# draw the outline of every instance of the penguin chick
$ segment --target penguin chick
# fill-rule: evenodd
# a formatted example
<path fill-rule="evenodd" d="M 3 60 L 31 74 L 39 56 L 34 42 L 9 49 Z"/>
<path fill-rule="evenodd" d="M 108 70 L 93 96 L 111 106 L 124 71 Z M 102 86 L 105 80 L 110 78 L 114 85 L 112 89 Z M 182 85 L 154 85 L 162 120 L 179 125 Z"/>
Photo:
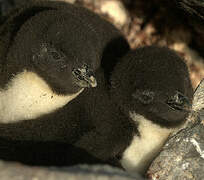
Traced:
<path fill-rule="evenodd" d="M 113 52 L 111 56 L 113 60 L 121 55 L 123 47 L 130 47 L 119 31 L 111 25 L 97 16 L 85 9 L 64 3 L 58 2 L 38 2 L 14 11 L 1 28 L 0 32 L 1 40 L 0 55 L 1 59 L 0 66 L 1 71 L 0 82 L 0 97 L 1 101 L 0 108 L 0 122 L 6 123 L 11 122 L 38 118 L 42 115 L 50 113 L 65 105 L 77 96 L 87 87 L 94 87 L 97 85 L 94 73 L 100 65 L 101 59 L 105 59 L 107 53 L 110 58 L 110 53 L 106 52 L 110 43 Z M 121 46 L 114 42 L 120 42 Z"/>
<path fill-rule="evenodd" d="M 85 59 L 79 55 L 72 55 L 71 49 L 62 50 L 58 47 L 50 42 L 48 41 L 52 40 L 52 35 L 45 34 L 49 37 L 43 38 L 43 26 L 38 27 L 39 23 L 31 18 L 31 19 L 22 26 L 15 37 L 14 41 L 10 47 L 4 62 L 2 62 L 1 80 L 0 87 L 1 85 L 0 98 L 1 100 L 0 115 L 1 122 L 6 123 L 26 119 L 33 119 L 45 113 L 49 113 L 65 105 L 79 94 L 86 87 L 96 87 L 96 81 L 93 74 L 96 67 L 91 65 L 91 61 L 95 61 L 95 57 L 90 58 L 89 60 Z M 36 17 L 46 20 L 47 15 L 42 14 Z M 56 28 L 51 26 L 50 30 Z M 58 43 L 63 43 L 62 41 L 58 41 Z"/>
<path fill-rule="evenodd" d="M 120 161 L 122 166 L 128 171 L 137 171 L 143 174 L 150 164 L 150 163 L 160 150 L 162 146 L 170 134 L 184 122 L 190 111 L 193 94 L 191 83 L 189 77 L 187 66 L 177 54 L 168 48 L 164 47 L 149 46 L 137 49 L 128 53 L 116 66 L 112 76 L 112 95 L 114 100 L 119 106 L 132 120 L 137 126 L 139 134 L 135 134 L 129 145 L 123 153 L 122 153 Z"/>

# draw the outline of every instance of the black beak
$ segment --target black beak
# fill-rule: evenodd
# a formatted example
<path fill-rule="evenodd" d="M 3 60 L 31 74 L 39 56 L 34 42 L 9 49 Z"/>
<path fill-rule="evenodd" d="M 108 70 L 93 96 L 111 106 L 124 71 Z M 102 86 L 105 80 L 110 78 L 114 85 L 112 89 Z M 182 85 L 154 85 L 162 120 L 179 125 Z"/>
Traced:
<path fill-rule="evenodd" d="M 77 81 L 75 81 L 77 85 L 83 88 L 88 87 L 95 87 L 97 86 L 97 82 L 95 76 L 94 78 L 94 74 L 93 71 L 86 66 L 81 67 L 83 68 L 79 68 L 75 69 L 75 67 L 72 71 L 72 75 L 73 73 L 74 79 Z"/>
<path fill-rule="evenodd" d="M 166 103 L 172 108 L 176 110 L 189 111 L 190 111 L 192 106 L 188 97 L 184 96 L 182 93 L 178 92 L 176 92 L 176 94 L 172 97 L 169 99 L 168 99 Z"/>

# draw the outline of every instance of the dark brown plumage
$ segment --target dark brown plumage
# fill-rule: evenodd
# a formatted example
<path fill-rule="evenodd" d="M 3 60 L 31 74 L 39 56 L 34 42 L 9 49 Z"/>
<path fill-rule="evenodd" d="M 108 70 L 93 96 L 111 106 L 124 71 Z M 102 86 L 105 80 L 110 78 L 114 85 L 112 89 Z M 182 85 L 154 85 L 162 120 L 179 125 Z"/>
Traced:
<path fill-rule="evenodd" d="M 64 158 L 60 165 L 71 165 L 79 163 L 108 163 L 112 165 L 121 166 L 128 171 L 135 171 L 144 172 L 148 165 L 160 150 L 162 145 L 174 129 L 183 123 L 188 114 L 193 93 L 189 78 L 187 67 L 177 55 L 172 51 L 166 48 L 152 47 L 141 48 L 131 51 L 119 61 L 112 73 L 110 88 L 101 70 L 96 73 L 98 84 L 97 88 L 87 89 L 67 105 L 53 113 L 41 117 L 34 120 L 28 120 L 10 124 L 0 124 L 0 137 L 4 139 L 0 143 L 0 147 L 5 147 L 0 149 L 0 158 L 8 160 L 17 160 L 29 164 L 47 165 L 47 161 L 52 165 L 59 165 L 58 159 Z M 48 150 L 48 155 L 49 161 L 44 159 L 42 154 L 34 158 L 30 158 L 38 151 L 46 152 L 46 145 L 49 141 L 55 150 Z M 72 151 L 73 147 L 82 150 L 90 156 L 78 156 L 79 151 Z M 27 149 L 32 147 L 32 141 L 35 151 L 28 152 Z M 69 148 L 66 147 L 72 147 L 70 149 L 72 156 L 69 156 Z M 13 149 L 19 156 L 14 156 Z M 18 143 L 22 144 L 23 149 L 18 146 Z M 68 150 L 65 153 L 64 148 Z M 34 146 L 39 143 L 38 147 Z M 29 156 L 29 160 L 25 159 Z M 6 149 L 6 152 L 1 149 Z M 148 159 L 143 161 L 146 157 Z"/>

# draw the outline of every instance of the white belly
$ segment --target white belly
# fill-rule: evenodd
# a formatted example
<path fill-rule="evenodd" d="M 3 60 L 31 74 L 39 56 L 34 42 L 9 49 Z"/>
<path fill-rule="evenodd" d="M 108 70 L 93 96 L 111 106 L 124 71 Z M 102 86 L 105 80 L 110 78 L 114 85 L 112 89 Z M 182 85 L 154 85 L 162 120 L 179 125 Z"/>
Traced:
<path fill-rule="evenodd" d="M 20 120 L 24 120 L 33 119 L 45 114 L 52 112 L 65 105 L 73 99 L 83 91 L 83 89 L 78 92 L 78 93 L 70 95 L 64 96 L 58 95 L 53 92 L 45 81 L 36 74 L 32 72 L 24 71 L 13 78 L 5 90 L 0 90 L 0 123 L 6 123 L 15 122 Z"/>
<path fill-rule="evenodd" d="M 142 116 L 135 113 L 130 113 L 130 117 L 135 121 L 137 121 L 139 125 L 138 128 L 139 131 L 141 136 L 134 136 L 134 137 L 131 143 L 127 148 L 123 154 L 121 161 L 122 166 L 128 171 L 131 172 L 138 172 L 142 174 L 143 174 L 150 164 L 151 162 L 154 158 L 160 151 L 164 143 L 170 134 L 173 130 L 174 129 L 169 129 L 160 127 L 160 126 L 153 123 L 149 120 L 146 119 Z"/>

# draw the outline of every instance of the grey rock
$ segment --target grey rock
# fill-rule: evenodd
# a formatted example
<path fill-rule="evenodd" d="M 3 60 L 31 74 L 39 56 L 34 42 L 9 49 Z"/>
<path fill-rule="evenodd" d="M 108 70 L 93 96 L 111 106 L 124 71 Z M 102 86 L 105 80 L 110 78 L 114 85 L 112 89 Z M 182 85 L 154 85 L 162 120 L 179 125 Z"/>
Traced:
<path fill-rule="evenodd" d="M 102 166 L 96 165 L 92 166 L 84 165 L 80 165 L 72 167 L 62 168 L 57 168 L 51 167 L 53 168 L 33 167 L 26 166 L 16 163 L 11 163 L 0 161 L 0 179 L 3 180 L 144 180 L 139 175 L 135 174 L 129 174 L 119 169 L 108 166 Z"/>
<path fill-rule="evenodd" d="M 192 107 L 194 111 L 198 112 L 202 110 L 203 108 L 204 110 L 204 79 L 203 79 L 198 86 L 195 91 L 194 96 L 193 103 Z"/>

